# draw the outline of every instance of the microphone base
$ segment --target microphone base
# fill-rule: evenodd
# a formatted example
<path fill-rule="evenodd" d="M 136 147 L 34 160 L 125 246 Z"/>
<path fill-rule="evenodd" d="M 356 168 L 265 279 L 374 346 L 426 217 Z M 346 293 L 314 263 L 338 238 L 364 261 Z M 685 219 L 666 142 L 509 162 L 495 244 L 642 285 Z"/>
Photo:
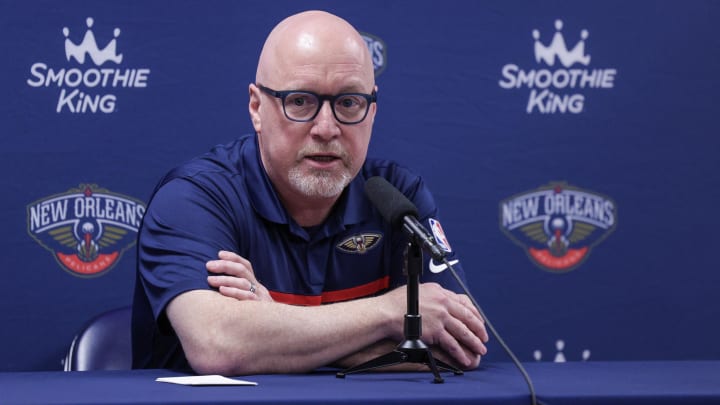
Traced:
<path fill-rule="evenodd" d="M 434 376 L 433 383 L 443 383 L 444 379 L 440 376 L 439 369 L 452 372 L 456 375 L 463 375 L 463 371 L 440 360 L 434 359 L 430 350 L 420 339 L 406 339 L 397 346 L 393 351 L 361 364 L 347 369 L 336 374 L 336 378 L 345 378 L 346 375 L 404 363 L 414 363 L 423 364 L 429 367 Z"/>
<path fill-rule="evenodd" d="M 407 290 L 407 310 L 404 322 L 404 339 L 393 351 L 361 364 L 350 368 L 336 374 L 336 378 L 343 378 L 348 374 L 360 372 L 403 363 L 416 363 L 423 364 L 429 367 L 434 376 L 434 383 L 443 383 L 444 379 L 440 375 L 438 369 L 442 369 L 446 371 L 451 371 L 456 375 L 462 375 L 463 371 L 441 361 L 434 359 L 428 346 L 420 339 L 422 332 L 421 317 L 419 311 L 419 279 L 422 272 L 423 259 L 421 246 L 416 242 L 411 240 L 406 247 L 404 254 L 405 258 L 405 265 L 404 272 L 408 277 Z"/>

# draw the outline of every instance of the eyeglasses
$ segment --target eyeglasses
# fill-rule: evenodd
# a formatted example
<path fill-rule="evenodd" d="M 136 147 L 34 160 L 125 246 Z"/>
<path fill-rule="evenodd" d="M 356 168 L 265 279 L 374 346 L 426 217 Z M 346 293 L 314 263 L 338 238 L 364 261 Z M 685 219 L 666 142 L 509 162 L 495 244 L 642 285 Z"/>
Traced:
<path fill-rule="evenodd" d="M 372 94 L 356 93 L 342 93 L 335 95 L 319 95 L 313 92 L 292 90 L 288 91 L 277 91 L 261 85 L 256 85 L 260 90 L 270 95 L 282 99 L 283 110 L 285 115 L 289 120 L 297 122 L 307 122 L 312 120 L 316 117 L 323 105 L 325 100 L 329 101 L 333 114 L 339 123 L 351 125 L 362 122 L 366 117 L 368 113 L 370 104 L 377 101 L 376 92 L 373 90 Z"/>

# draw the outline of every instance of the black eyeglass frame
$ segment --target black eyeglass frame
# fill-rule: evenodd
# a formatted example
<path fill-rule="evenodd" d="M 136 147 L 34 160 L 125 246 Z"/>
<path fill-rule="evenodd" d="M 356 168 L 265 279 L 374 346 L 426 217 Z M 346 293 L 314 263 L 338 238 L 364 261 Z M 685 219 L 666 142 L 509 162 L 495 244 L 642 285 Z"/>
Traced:
<path fill-rule="evenodd" d="M 313 92 L 301 90 L 294 90 L 278 91 L 259 84 L 255 84 L 260 90 L 271 96 L 281 99 L 284 114 L 287 119 L 296 122 L 308 122 L 313 120 L 321 110 L 325 100 L 329 101 L 332 113 L 336 120 L 341 123 L 347 125 L 354 125 L 364 121 L 368 114 L 371 104 L 377 102 L 377 95 L 375 90 L 371 94 L 359 93 L 341 93 L 334 95 L 321 95 Z M 317 109 L 313 115 L 306 119 L 301 119 L 291 118 L 287 113 L 285 105 L 285 101 L 288 95 L 297 93 L 311 95 L 319 101 Z M 339 118 L 335 110 L 335 106 L 334 102 L 338 99 L 347 96 L 356 96 L 364 98 L 367 102 L 365 112 L 359 120 L 355 121 L 346 121 Z"/>

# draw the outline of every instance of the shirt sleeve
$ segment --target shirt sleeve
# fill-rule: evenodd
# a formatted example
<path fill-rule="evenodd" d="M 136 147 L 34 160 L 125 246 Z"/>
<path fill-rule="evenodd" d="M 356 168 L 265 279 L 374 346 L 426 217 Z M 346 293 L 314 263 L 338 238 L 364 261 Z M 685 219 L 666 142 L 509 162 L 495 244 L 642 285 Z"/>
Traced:
<path fill-rule="evenodd" d="M 187 291 L 197 289 L 210 289 L 207 280 L 208 273 L 205 267 L 206 262 L 217 258 L 218 251 L 222 249 L 231 250 L 237 246 L 229 213 L 222 203 L 222 198 L 213 190 L 190 179 L 179 178 L 172 180 L 161 187 L 154 196 L 144 217 L 143 224 L 139 234 L 138 263 L 139 274 L 156 320 L 160 320 L 166 306 L 175 296 Z"/>

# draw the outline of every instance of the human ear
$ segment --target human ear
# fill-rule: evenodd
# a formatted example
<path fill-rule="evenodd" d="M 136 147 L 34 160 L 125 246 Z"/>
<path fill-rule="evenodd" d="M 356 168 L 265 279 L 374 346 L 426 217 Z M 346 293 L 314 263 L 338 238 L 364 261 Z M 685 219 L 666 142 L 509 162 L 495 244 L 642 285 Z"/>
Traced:
<path fill-rule="evenodd" d="M 249 103 L 248 107 L 251 120 L 256 133 L 260 133 L 261 129 L 261 119 L 259 110 L 261 101 L 260 100 L 260 91 L 252 82 L 249 86 Z"/>

